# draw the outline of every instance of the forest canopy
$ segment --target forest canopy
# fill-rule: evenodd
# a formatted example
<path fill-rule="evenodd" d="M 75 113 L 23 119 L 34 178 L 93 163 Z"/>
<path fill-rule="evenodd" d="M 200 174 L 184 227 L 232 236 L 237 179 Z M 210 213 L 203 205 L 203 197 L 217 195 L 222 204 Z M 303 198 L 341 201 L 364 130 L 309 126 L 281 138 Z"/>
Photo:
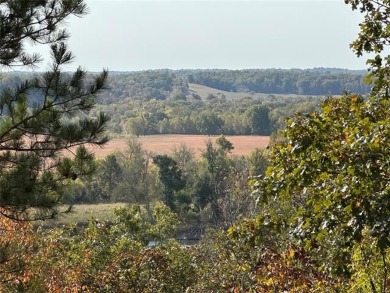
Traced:
<path fill-rule="evenodd" d="M 354 71 L 330 68 L 318 68 L 309 70 L 281 70 L 275 69 L 253 70 L 160 70 L 136 72 L 112 72 L 108 78 L 108 90 L 98 95 L 97 105 L 90 115 L 97 117 L 99 112 L 103 111 L 110 115 L 112 119 L 108 124 L 108 134 L 113 137 L 123 135 L 180 134 L 229 135 L 270 135 L 283 127 L 285 118 L 297 112 L 307 113 L 317 108 L 320 101 L 331 94 L 341 95 L 346 92 L 354 92 L 365 95 L 369 92 L 370 86 L 364 83 L 365 71 Z M 4 74 L 0 88 L 26 80 L 31 76 L 26 73 Z M 30 94 L 29 104 L 40 100 L 39 94 L 35 92 Z"/>

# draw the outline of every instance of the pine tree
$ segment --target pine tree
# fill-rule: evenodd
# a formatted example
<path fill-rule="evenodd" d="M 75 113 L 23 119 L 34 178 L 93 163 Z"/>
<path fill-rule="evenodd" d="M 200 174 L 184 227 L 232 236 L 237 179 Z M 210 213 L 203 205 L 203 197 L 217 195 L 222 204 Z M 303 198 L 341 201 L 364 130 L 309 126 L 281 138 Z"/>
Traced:
<path fill-rule="evenodd" d="M 39 55 L 27 51 L 25 45 L 27 41 L 51 46 L 52 65 L 49 71 L 39 74 L 15 86 L 7 86 L 0 94 L 0 213 L 14 219 L 32 220 L 53 217 L 57 214 L 64 186 L 79 176 L 92 171 L 93 156 L 87 151 L 85 144 L 103 145 L 109 139 L 103 134 L 108 119 L 103 113 L 94 118 L 88 117 L 88 113 L 95 105 L 97 93 L 106 87 L 107 71 L 90 78 L 85 71 L 79 68 L 73 74 L 62 72 L 62 66 L 72 61 L 73 57 L 66 44 L 69 34 L 63 27 L 63 22 L 71 15 L 82 17 L 88 10 L 83 0 L 0 0 L 0 68 L 11 68 L 37 65 L 42 59 Z"/>

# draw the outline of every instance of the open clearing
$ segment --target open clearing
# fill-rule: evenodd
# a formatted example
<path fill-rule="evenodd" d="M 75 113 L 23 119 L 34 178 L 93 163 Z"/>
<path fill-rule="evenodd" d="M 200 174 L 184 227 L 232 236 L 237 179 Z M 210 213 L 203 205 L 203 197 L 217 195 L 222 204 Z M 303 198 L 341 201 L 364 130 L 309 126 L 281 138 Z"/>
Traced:
<path fill-rule="evenodd" d="M 245 92 L 229 92 L 198 84 L 190 83 L 188 84 L 190 93 L 199 95 L 200 97 L 205 98 L 211 94 L 217 97 L 225 96 L 229 100 L 238 100 L 242 99 L 246 97 L 251 97 L 255 99 L 263 99 L 271 95 L 279 97 L 290 98 L 302 97 L 309 96 L 311 97 L 316 95 L 309 95 L 287 94 L 275 94 L 267 93 Z"/>
<path fill-rule="evenodd" d="M 218 136 L 188 135 L 151 135 L 149 136 L 142 136 L 136 139 L 142 144 L 143 149 L 154 154 L 170 154 L 174 149 L 184 145 L 191 149 L 197 157 L 205 148 L 206 142 L 209 140 L 215 141 Z M 224 136 L 233 144 L 234 148 L 231 154 L 238 155 L 247 155 L 256 148 L 264 148 L 269 145 L 270 136 Z M 95 154 L 97 158 L 103 158 L 116 151 L 124 152 L 127 148 L 127 142 L 130 138 L 117 138 L 110 140 L 104 147 L 89 147 Z"/>
<path fill-rule="evenodd" d="M 49 227 L 66 225 L 71 224 L 85 224 L 89 221 L 94 220 L 102 221 L 100 222 L 110 221 L 114 219 L 114 211 L 119 208 L 128 206 L 124 203 L 102 203 L 98 204 L 77 204 L 72 206 L 72 210 L 70 213 L 62 214 L 56 219 L 52 220 L 48 220 L 41 222 L 34 223 L 36 226 Z M 68 206 L 64 206 L 61 210 L 65 210 L 68 209 Z"/>

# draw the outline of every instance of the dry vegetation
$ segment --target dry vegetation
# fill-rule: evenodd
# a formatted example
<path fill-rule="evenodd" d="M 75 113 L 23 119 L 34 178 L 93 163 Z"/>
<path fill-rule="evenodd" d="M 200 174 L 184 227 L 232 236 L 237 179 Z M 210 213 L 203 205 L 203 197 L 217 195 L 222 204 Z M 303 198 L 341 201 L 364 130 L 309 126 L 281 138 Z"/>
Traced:
<path fill-rule="evenodd" d="M 184 145 L 191 149 L 198 156 L 205 147 L 206 142 L 210 139 L 213 141 L 219 136 L 188 135 L 151 135 L 149 136 L 143 136 L 138 138 L 139 142 L 141 143 L 144 150 L 157 154 L 170 154 L 174 149 Z M 269 143 L 269 136 L 225 136 L 229 141 L 233 143 L 234 149 L 232 153 L 236 155 L 246 155 L 256 148 L 265 148 Z M 125 151 L 127 147 L 127 142 L 129 138 L 118 138 L 110 140 L 104 147 L 91 147 L 97 158 L 103 158 L 109 154 L 116 151 Z"/>

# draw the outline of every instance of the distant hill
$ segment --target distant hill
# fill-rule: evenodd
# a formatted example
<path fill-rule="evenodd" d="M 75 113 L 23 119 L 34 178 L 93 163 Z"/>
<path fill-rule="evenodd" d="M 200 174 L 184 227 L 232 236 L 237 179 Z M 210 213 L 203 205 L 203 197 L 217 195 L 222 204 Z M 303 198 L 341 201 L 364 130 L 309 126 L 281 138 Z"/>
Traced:
<path fill-rule="evenodd" d="M 311 69 L 255 69 L 237 70 L 215 69 L 193 69 L 171 70 L 167 69 L 135 72 L 115 72 L 110 76 L 116 91 L 129 87 L 123 94 L 128 97 L 137 98 L 143 95 L 147 99 L 153 96 L 157 99 L 165 99 L 173 96 L 176 100 L 193 93 L 187 89 L 196 85 L 205 86 L 216 90 L 228 98 L 236 95 L 227 93 L 241 93 L 246 96 L 269 95 L 306 95 L 317 96 L 340 95 L 346 92 L 352 92 L 364 95 L 369 93 L 371 87 L 363 81 L 368 71 L 362 70 L 352 70 L 336 68 L 315 68 Z M 165 82 L 167 86 L 164 91 L 162 86 Z M 123 84 L 126 80 L 131 82 Z M 133 88 L 129 88 L 130 83 Z M 235 96 L 242 97 L 241 94 Z"/>
<path fill-rule="evenodd" d="M 186 77 L 189 83 L 199 84 L 229 92 L 250 92 L 274 94 L 289 94 L 312 95 L 339 95 L 345 92 L 352 92 L 365 95 L 370 92 L 370 86 L 364 83 L 364 78 L 367 73 L 366 71 L 355 71 L 339 69 L 315 68 L 313 69 L 289 69 L 291 70 L 279 69 L 245 70 L 200 70 L 187 73 Z"/>
<path fill-rule="evenodd" d="M 288 95 L 305 95 L 316 96 L 339 95 L 345 92 L 352 92 L 364 95 L 370 93 L 370 86 L 364 83 L 364 78 L 367 72 L 363 70 L 351 70 L 335 68 L 315 68 L 311 69 L 252 69 L 240 70 L 210 69 L 206 70 L 196 69 L 171 70 L 167 69 L 127 72 L 114 71 L 110 73 L 109 78 L 110 89 L 101 95 L 101 103 L 107 104 L 127 99 L 144 100 L 156 99 L 161 100 L 169 99 L 178 100 L 184 100 L 196 92 L 192 89 L 197 85 L 212 88 L 211 93 L 223 95 L 229 98 L 247 96 Z M 22 72 L 15 72 L 9 73 L 3 72 L 0 77 L 0 89 L 8 86 L 12 86 L 24 79 L 31 77 L 34 73 Z M 241 93 L 236 96 L 232 93 Z"/>

